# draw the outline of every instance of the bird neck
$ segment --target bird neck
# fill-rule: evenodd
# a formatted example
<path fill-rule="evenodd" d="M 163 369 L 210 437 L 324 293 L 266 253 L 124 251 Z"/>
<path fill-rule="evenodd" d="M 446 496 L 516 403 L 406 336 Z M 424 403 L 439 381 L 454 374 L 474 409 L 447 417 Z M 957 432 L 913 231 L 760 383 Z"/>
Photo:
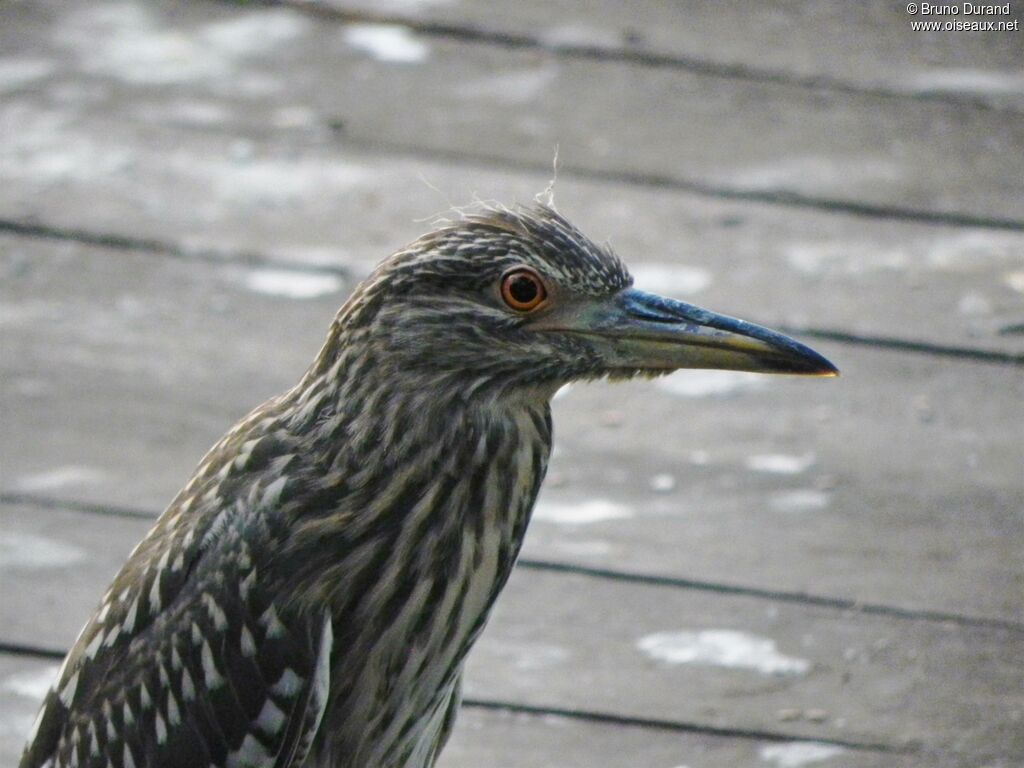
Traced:
<path fill-rule="evenodd" d="M 371 454 L 382 459 L 385 469 L 412 452 L 422 453 L 429 446 L 449 445 L 449 450 L 464 444 L 468 436 L 491 429 L 502 429 L 523 415 L 549 420 L 549 402 L 558 384 L 513 387 L 462 371 L 396 363 L 394 355 L 380 354 L 372 329 L 351 326 L 336 320 L 319 355 L 300 383 L 287 396 L 293 429 L 313 436 L 323 450 L 354 459 Z"/>
<path fill-rule="evenodd" d="M 501 400 L 463 400 L 446 390 L 408 389 L 395 382 L 367 389 L 353 382 L 336 388 L 334 409 L 321 409 L 321 430 L 332 430 L 332 437 L 321 437 L 318 502 L 302 504 L 303 519 L 296 521 L 291 547 L 311 555 L 286 558 L 303 564 L 311 586 L 310 599 L 331 605 L 336 618 L 371 617 L 390 593 L 416 583 L 435 584 L 439 596 L 446 581 L 469 578 L 470 562 L 485 557 L 491 564 L 479 605 L 464 619 L 472 625 L 483 618 L 516 559 L 546 467 L 551 445 L 551 422 L 548 402 L 517 398 Z"/>
<path fill-rule="evenodd" d="M 311 535 L 329 531 L 339 539 L 335 553 L 350 550 L 360 528 L 389 533 L 399 530 L 414 505 L 438 492 L 438 483 L 451 483 L 444 503 L 439 502 L 430 514 L 462 516 L 489 482 L 505 500 L 492 499 L 494 509 L 523 520 L 513 523 L 520 539 L 545 470 L 551 443 L 551 420 L 547 392 L 479 390 L 468 396 L 452 376 L 424 377 L 390 369 L 352 341 L 332 348 L 331 339 L 300 385 L 285 396 L 289 432 L 304 435 L 307 471 L 317 475 L 306 484 L 317 489 L 319 503 L 302 505 Z M 475 525 L 478 521 L 468 516 L 463 522 Z"/>

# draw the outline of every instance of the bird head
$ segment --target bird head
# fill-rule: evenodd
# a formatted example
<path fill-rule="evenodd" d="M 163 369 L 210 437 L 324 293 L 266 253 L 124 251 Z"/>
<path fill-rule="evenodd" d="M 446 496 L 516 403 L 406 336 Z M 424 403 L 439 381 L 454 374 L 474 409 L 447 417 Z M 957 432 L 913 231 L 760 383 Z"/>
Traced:
<path fill-rule="evenodd" d="M 410 378 L 425 387 L 459 378 L 465 392 L 529 391 L 547 397 L 565 383 L 581 379 L 653 376 L 685 368 L 717 369 L 834 377 L 838 370 L 826 359 L 803 344 L 767 328 L 633 288 L 633 280 L 621 260 L 606 246 L 595 244 L 550 207 L 539 204 L 529 208 L 486 208 L 437 229 L 384 261 L 356 291 L 340 312 L 335 326 L 351 339 L 359 338 L 376 350 L 375 359 L 391 367 L 391 375 Z"/>

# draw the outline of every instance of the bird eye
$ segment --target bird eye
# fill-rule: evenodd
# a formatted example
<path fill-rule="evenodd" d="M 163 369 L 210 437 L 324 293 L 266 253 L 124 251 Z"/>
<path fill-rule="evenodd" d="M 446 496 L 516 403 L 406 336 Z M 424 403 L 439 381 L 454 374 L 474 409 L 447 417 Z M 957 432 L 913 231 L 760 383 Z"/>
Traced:
<path fill-rule="evenodd" d="M 511 308 L 517 311 L 524 312 L 532 311 L 544 302 L 547 297 L 547 291 L 540 277 L 532 270 L 521 268 L 504 275 L 501 284 L 501 296 L 505 303 Z"/>

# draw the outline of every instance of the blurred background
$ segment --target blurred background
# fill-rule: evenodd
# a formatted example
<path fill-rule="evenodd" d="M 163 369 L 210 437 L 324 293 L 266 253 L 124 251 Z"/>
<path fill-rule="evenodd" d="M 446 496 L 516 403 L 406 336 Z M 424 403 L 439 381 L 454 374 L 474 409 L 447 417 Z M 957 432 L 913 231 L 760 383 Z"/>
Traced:
<path fill-rule="evenodd" d="M 0 8 L 0 764 L 12 765 L 56 667 L 118 567 L 212 442 L 256 404 L 294 384 L 312 358 L 337 307 L 375 262 L 430 227 L 436 216 L 475 199 L 530 202 L 553 178 L 556 207 L 596 240 L 610 240 L 643 287 L 784 329 L 822 350 L 844 373 L 824 382 L 688 371 L 654 382 L 573 387 L 555 401 L 556 452 L 519 567 L 469 665 L 465 707 L 443 768 L 718 768 L 728 766 L 1019 766 L 1024 764 L 1024 47 L 1020 0 L 984 15 L 911 15 L 903 2 L 522 0 L 330 0 L 282 3 L 6 0 Z M 1003 21 L 1004 31 L 914 31 L 912 22 Z"/>

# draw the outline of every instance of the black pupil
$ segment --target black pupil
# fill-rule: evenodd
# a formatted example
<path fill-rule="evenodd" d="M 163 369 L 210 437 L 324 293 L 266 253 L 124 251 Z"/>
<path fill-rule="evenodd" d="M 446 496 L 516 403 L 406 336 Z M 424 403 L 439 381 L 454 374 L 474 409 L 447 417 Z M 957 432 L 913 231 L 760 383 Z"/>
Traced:
<path fill-rule="evenodd" d="M 509 285 L 509 293 L 514 300 L 521 304 L 528 304 L 533 302 L 538 296 L 539 288 L 535 280 L 529 276 L 521 275 L 513 277 Z"/>

